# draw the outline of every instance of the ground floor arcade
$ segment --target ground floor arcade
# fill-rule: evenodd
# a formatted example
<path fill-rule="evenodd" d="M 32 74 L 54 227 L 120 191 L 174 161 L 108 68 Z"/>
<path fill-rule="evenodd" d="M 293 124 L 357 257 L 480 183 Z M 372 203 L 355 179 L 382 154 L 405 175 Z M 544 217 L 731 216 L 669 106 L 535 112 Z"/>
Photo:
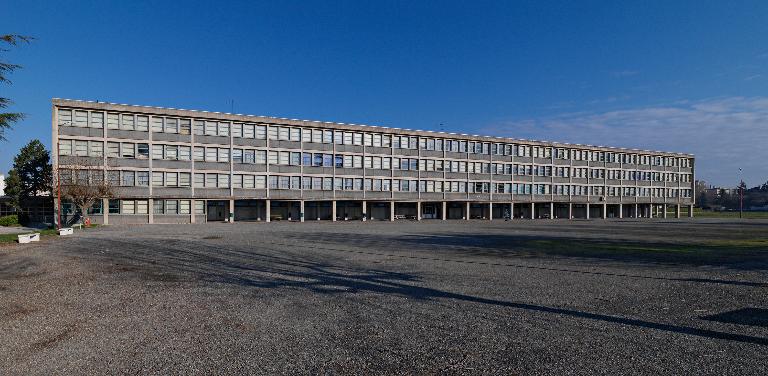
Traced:
<path fill-rule="evenodd" d="M 214 200 L 193 200 L 190 206 L 196 209 L 189 213 L 175 213 L 152 211 L 142 214 L 106 213 L 94 217 L 95 223 L 192 223 L 196 222 L 273 221 L 365 221 L 426 220 L 517 220 L 558 219 L 667 218 L 693 217 L 693 205 L 644 203 L 621 204 L 615 203 L 522 202 L 507 203 L 458 201 L 428 201 L 342 200 L 299 200 L 218 199 Z M 148 208 L 164 207 L 152 202 L 150 198 Z"/>

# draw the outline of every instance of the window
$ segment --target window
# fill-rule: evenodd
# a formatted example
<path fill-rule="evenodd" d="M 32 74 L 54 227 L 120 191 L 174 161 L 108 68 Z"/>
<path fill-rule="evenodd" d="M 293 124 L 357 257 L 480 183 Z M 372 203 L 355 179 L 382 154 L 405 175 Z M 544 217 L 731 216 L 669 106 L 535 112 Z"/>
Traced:
<path fill-rule="evenodd" d="M 196 200 L 195 203 L 195 214 L 205 214 L 205 201 L 200 200 Z"/>
<path fill-rule="evenodd" d="M 221 136 L 229 136 L 230 130 L 230 123 L 228 122 L 219 122 L 218 127 L 218 135 Z"/>
<path fill-rule="evenodd" d="M 148 201 L 146 200 L 137 200 L 135 201 L 136 207 L 135 205 L 136 214 L 148 214 Z"/>
<path fill-rule="evenodd" d="M 165 123 L 164 132 L 167 133 L 178 133 L 178 119 L 172 118 L 167 118 L 165 119 Z"/>
<path fill-rule="evenodd" d="M 72 141 L 70 140 L 60 140 L 59 143 L 59 155 L 62 156 L 67 156 L 72 154 Z"/>
<path fill-rule="evenodd" d="M 123 114 L 121 118 L 121 124 L 120 129 L 129 130 L 134 130 L 135 128 L 134 120 L 134 116 L 130 114 Z"/>
<path fill-rule="evenodd" d="M 152 120 L 152 132 L 163 132 L 164 130 L 164 119 L 161 117 L 153 117 Z"/>
<path fill-rule="evenodd" d="M 85 111 L 75 111 L 74 116 L 74 126 L 81 127 L 87 127 L 88 125 L 88 113 Z"/>
<path fill-rule="evenodd" d="M 137 116 L 136 119 L 136 130 L 139 131 L 144 131 L 144 132 L 148 131 L 149 125 L 149 118 L 146 116 Z"/>
<path fill-rule="evenodd" d="M 66 110 L 60 109 L 58 112 L 58 124 L 61 125 L 65 126 L 69 126 L 73 125 L 72 120 L 72 111 L 70 110 Z"/>
<path fill-rule="evenodd" d="M 216 162 L 218 157 L 218 149 L 214 147 L 215 148 L 206 148 L 205 150 L 206 154 L 205 159 L 208 162 Z"/>
<path fill-rule="evenodd" d="M 178 214 L 178 201 L 176 200 L 165 200 L 165 214 Z"/>
<path fill-rule="evenodd" d="M 94 157 L 102 157 L 103 155 L 103 143 L 100 141 L 90 141 L 89 144 L 89 156 Z"/>
<path fill-rule="evenodd" d="M 179 180 L 178 185 L 181 187 L 190 187 L 191 183 L 191 174 L 188 172 L 180 172 L 179 175 Z"/>
<path fill-rule="evenodd" d="M 131 171 L 122 171 L 122 186 L 134 186 L 135 184 L 135 172 Z"/>
<path fill-rule="evenodd" d="M 153 213 L 156 214 L 164 214 L 164 210 L 165 204 L 164 200 L 154 200 L 153 209 Z"/>
<path fill-rule="evenodd" d="M 189 146 L 179 146 L 178 149 L 178 159 L 181 160 L 187 161 L 191 160 L 191 150 Z"/>
<path fill-rule="evenodd" d="M 185 135 L 189 135 L 190 133 L 191 124 L 191 120 L 187 119 L 181 119 L 179 122 L 179 133 Z"/>
<path fill-rule="evenodd" d="M 232 159 L 234 163 L 243 163 L 243 150 L 241 149 L 233 149 L 232 152 Z"/>
<path fill-rule="evenodd" d="M 190 214 L 190 200 L 179 200 L 178 210 L 178 214 Z"/>
<path fill-rule="evenodd" d="M 149 184 L 149 172 L 145 171 L 140 171 L 136 172 L 136 185 L 139 186 L 148 186 Z"/>
<path fill-rule="evenodd" d="M 260 164 L 266 164 L 266 151 L 264 150 L 257 150 L 253 153 L 255 153 L 255 163 Z"/>
<path fill-rule="evenodd" d="M 290 137 L 291 141 L 301 141 L 301 129 L 299 128 L 290 128 Z"/>
<path fill-rule="evenodd" d="M 266 125 L 257 125 L 256 128 L 255 138 L 258 139 L 266 139 L 267 127 Z"/>
<path fill-rule="evenodd" d="M 205 174 L 198 173 L 194 173 L 194 187 L 200 188 L 205 187 Z"/>
<path fill-rule="evenodd" d="M 78 156 L 87 156 L 88 154 L 88 141 L 75 140 L 74 143 L 74 154 Z"/>
<path fill-rule="evenodd" d="M 122 151 L 122 157 L 127 158 L 134 158 L 134 154 L 135 144 L 131 143 L 122 143 L 121 149 Z"/>
<path fill-rule="evenodd" d="M 229 188 L 230 184 L 229 179 L 229 175 L 225 174 L 218 174 L 218 187 L 221 188 Z"/>
<path fill-rule="evenodd" d="M 218 151 L 218 161 L 221 162 L 229 162 L 230 154 L 230 149 L 226 148 L 219 148 Z"/>
<path fill-rule="evenodd" d="M 161 172 L 153 172 L 152 175 L 152 185 L 155 186 L 163 186 L 163 173 Z"/>
<path fill-rule="evenodd" d="M 91 112 L 91 121 L 90 126 L 93 128 L 103 128 L 104 122 L 104 114 L 101 112 Z"/>
<path fill-rule="evenodd" d="M 113 113 L 109 113 L 107 116 L 107 125 L 108 129 L 118 129 L 119 127 L 119 118 L 118 114 Z"/>
<path fill-rule="evenodd" d="M 120 157 L 120 144 L 116 142 L 108 142 L 107 145 L 107 157 L 116 158 Z"/>
<path fill-rule="evenodd" d="M 214 136 L 217 134 L 217 122 L 205 121 L 205 135 L 209 135 Z"/>
<path fill-rule="evenodd" d="M 149 158 L 149 145 L 145 143 L 140 143 L 138 144 L 137 145 L 137 158 L 144 159 Z"/>
<path fill-rule="evenodd" d="M 195 119 L 194 124 L 193 133 L 196 135 L 203 135 L 205 132 L 205 125 L 204 121 L 196 120 Z"/>
<path fill-rule="evenodd" d="M 132 200 L 122 200 L 121 203 L 121 213 L 124 214 L 135 214 L 135 202 Z"/>
<path fill-rule="evenodd" d="M 165 185 L 168 186 L 174 187 L 178 186 L 178 173 L 174 172 L 169 172 L 165 173 Z"/>
<path fill-rule="evenodd" d="M 244 124 L 243 127 L 243 138 L 254 138 L 255 136 L 255 125 L 253 124 Z"/>
<path fill-rule="evenodd" d="M 178 158 L 178 146 L 174 145 L 166 145 L 165 148 L 165 159 L 173 160 L 177 160 Z"/>
<path fill-rule="evenodd" d="M 108 202 L 108 210 L 109 214 L 120 214 L 120 201 L 115 199 L 110 199 Z"/>
<path fill-rule="evenodd" d="M 163 145 L 154 144 L 156 145 L 152 145 L 152 159 L 158 160 L 163 159 Z"/>

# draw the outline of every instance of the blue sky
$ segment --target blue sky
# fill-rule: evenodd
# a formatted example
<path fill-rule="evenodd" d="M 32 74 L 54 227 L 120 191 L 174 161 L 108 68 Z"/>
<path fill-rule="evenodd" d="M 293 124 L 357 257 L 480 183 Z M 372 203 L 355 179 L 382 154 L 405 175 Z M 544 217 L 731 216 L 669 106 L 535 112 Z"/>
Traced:
<path fill-rule="evenodd" d="M 0 55 L 2 59 L 25 66 L 12 75 L 13 86 L 0 86 L 1 94 L 15 100 L 12 110 L 29 114 L 0 145 L 0 171 L 7 172 L 17 149 L 34 137 L 50 145 L 50 98 L 55 97 L 230 112 L 232 99 L 237 113 L 379 125 L 695 153 L 697 157 L 697 177 L 721 185 L 736 185 L 739 166 L 749 186 L 768 181 L 768 2 L 764 1 L 589 1 L 471 2 L 357 1 L 193 2 L 91 1 L 71 2 L 6 0 L 0 18 L 1 32 L 35 36 L 34 43 Z"/>

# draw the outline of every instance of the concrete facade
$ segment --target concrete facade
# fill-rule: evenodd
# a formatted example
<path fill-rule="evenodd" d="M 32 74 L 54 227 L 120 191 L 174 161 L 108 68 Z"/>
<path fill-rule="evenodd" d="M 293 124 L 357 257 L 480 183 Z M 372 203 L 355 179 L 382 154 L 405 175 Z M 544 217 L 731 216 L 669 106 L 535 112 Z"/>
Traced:
<path fill-rule="evenodd" d="M 636 218 L 665 217 L 670 206 L 678 217 L 682 207 L 692 214 L 694 174 L 694 157 L 686 154 L 453 134 L 370 126 L 68 100 L 53 99 L 52 127 L 54 168 L 65 182 L 84 162 L 99 169 L 116 187 L 116 197 L 103 201 L 90 216 L 97 223 L 187 223 L 211 221 L 336 220 L 457 219 Z"/>

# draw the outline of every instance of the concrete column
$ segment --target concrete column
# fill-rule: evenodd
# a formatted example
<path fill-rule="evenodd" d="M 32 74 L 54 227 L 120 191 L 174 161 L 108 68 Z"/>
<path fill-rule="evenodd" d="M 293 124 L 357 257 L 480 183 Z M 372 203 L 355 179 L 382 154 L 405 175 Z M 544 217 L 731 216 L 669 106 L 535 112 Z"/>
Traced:
<path fill-rule="evenodd" d="M 573 205 L 574 204 L 570 203 L 568 205 L 568 220 L 573 219 Z"/>
<path fill-rule="evenodd" d="M 443 201 L 445 202 L 442 202 L 442 220 L 447 220 L 447 202 Z"/>
<path fill-rule="evenodd" d="M 602 206 L 602 219 L 607 219 L 607 205 L 605 202 Z"/>
<path fill-rule="evenodd" d="M 109 225 L 109 210 L 108 203 L 109 199 L 104 198 L 100 201 L 102 201 L 102 210 L 103 224 L 107 225 L 108 223 Z M 151 198 L 148 203 L 148 212 L 150 217 L 148 218 L 152 218 L 153 206 Z M 54 206 L 58 208 L 58 205 Z M 148 222 L 151 223 L 153 222 Z"/>
<path fill-rule="evenodd" d="M 689 218 L 693 218 L 694 217 L 693 212 L 694 207 L 693 205 L 689 205 L 688 210 L 688 216 Z"/>
<path fill-rule="evenodd" d="M 536 218 L 535 213 L 535 203 L 532 202 L 531 205 L 531 212 L 530 217 L 531 219 L 535 219 Z"/>
<path fill-rule="evenodd" d="M 422 219 L 421 208 L 421 201 L 417 201 L 417 221 L 420 221 Z"/>
<path fill-rule="evenodd" d="M 396 202 L 392 201 L 390 203 L 390 221 L 394 221 L 395 219 L 395 203 Z"/>
<path fill-rule="evenodd" d="M 509 206 L 509 211 L 510 217 L 509 215 L 510 220 L 514 218 L 514 203 L 510 203 Z"/>
<path fill-rule="evenodd" d="M 549 215 L 550 219 L 554 219 L 554 204 L 552 201 L 549 205 Z"/>
<path fill-rule="evenodd" d="M 229 222 L 232 223 L 236 220 L 234 218 L 235 203 L 234 199 L 230 199 L 229 202 Z"/>
<path fill-rule="evenodd" d="M 300 222 L 304 222 L 305 220 L 305 202 L 304 200 L 300 200 L 300 212 L 299 214 L 300 218 Z"/>
<path fill-rule="evenodd" d="M 489 202 L 489 216 L 488 220 L 492 220 L 493 218 L 493 206 L 492 202 Z"/>
<path fill-rule="evenodd" d="M 148 221 L 149 225 L 154 223 L 154 199 L 150 198 L 149 200 L 148 198 L 148 213 L 149 211 Z M 108 214 L 108 207 L 106 207 L 107 212 Z M 108 199 L 107 202 L 108 204 Z"/>
<path fill-rule="evenodd" d="M 586 204 L 586 219 L 590 219 L 590 208 L 589 204 Z"/>
<path fill-rule="evenodd" d="M 676 218 L 680 218 L 681 216 L 681 206 L 680 204 L 676 204 L 675 209 L 675 216 Z"/>
<path fill-rule="evenodd" d="M 267 222 L 271 222 L 271 205 L 270 201 L 272 201 L 268 199 L 266 200 L 265 201 L 265 221 Z"/>
<path fill-rule="evenodd" d="M 190 211 L 191 209 L 190 216 L 190 223 L 193 223 L 193 225 L 196 221 L 195 215 L 196 201 L 198 200 L 191 200 L 191 202 L 190 200 L 191 206 Z"/>
<path fill-rule="evenodd" d="M 332 221 L 336 221 L 337 215 L 337 204 L 336 200 L 332 200 Z"/>
<path fill-rule="evenodd" d="M 469 220 L 470 218 L 470 202 L 466 202 L 465 209 L 465 220 Z"/>
<path fill-rule="evenodd" d="M 667 204 L 665 204 L 667 203 L 663 204 L 663 218 L 666 219 L 667 217 L 667 213 L 668 207 L 667 209 Z"/>
<path fill-rule="evenodd" d="M 618 204 L 619 206 L 619 217 L 620 219 L 623 218 L 623 206 L 622 204 Z"/>
<path fill-rule="evenodd" d="M 367 203 L 364 199 L 362 202 L 362 220 L 365 221 L 368 219 L 367 216 Z"/>
<path fill-rule="evenodd" d="M 640 205 L 636 204 L 634 206 L 634 218 L 639 218 L 639 206 Z"/>

